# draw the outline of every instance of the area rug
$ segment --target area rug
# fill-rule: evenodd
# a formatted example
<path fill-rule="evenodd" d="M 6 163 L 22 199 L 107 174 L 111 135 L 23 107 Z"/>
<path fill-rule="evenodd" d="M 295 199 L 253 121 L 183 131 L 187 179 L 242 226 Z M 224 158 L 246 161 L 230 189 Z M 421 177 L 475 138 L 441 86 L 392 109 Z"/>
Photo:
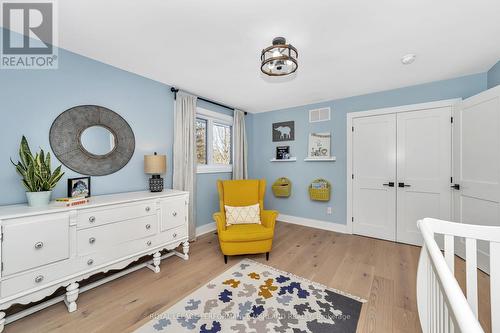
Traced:
<path fill-rule="evenodd" d="M 220 332 L 243 333 L 285 332 L 298 333 L 311 332 L 315 333 L 356 332 L 362 303 L 364 300 L 324 286 L 249 259 L 246 259 L 235 265 L 164 312 L 151 314 L 152 320 L 135 332 L 189 332 L 212 333 Z"/>

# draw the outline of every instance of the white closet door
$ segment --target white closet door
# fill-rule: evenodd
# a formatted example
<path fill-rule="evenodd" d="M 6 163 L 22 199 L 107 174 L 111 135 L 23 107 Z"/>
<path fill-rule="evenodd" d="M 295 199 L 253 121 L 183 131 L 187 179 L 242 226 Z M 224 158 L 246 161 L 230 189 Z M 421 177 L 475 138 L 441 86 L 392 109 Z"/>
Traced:
<path fill-rule="evenodd" d="M 394 186 L 396 171 L 396 114 L 390 114 L 353 119 L 352 147 L 353 187 L 352 209 L 353 213 L 353 233 L 395 241 L 396 195 L 396 190 Z"/>
<path fill-rule="evenodd" d="M 397 222 L 396 229 L 398 242 L 421 245 L 422 241 L 421 236 L 416 224 L 418 220 L 427 217 L 450 220 L 451 216 L 451 190 L 450 186 L 451 168 L 451 107 L 406 112 L 397 114 Z"/>
<path fill-rule="evenodd" d="M 500 86 L 499 86 L 464 100 L 454 115 L 454 182 L 461 187 L 454 191 L 454 220 L 463 223 L 481 225 L 500 226 L 500 96 Z M 478 241 L 478 267 L 489 272 L 489 249 L 487 244 Z M 464 256 L 464 244 L 463 240 L 457 243 L 457 254 Z"/>

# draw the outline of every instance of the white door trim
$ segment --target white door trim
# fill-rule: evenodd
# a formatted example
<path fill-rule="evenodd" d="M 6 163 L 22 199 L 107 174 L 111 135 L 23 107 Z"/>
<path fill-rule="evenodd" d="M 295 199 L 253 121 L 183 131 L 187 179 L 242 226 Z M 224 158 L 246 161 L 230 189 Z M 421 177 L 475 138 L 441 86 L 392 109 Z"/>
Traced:
<path fill-rule="evenodd" d="M 391 114 L 438 108 L 448 107 L 452 107 L 452 114 L 454 114 L 453 110 L 457 104 L 461 102 L 462 98 L 451 99 L 407 105 L 369 110 L 365 111 L 353 112 L 347 113 L 346 135 L 347 149 L 346 162 L 347 200 L 346 229 L 352 233 L 353 229 L 352 196 L 353 190 L 352 173 L 353 175 L 352 162 L 352 133 L 353 119 L 358 118 L 372 116 L 376 115 Z"/>

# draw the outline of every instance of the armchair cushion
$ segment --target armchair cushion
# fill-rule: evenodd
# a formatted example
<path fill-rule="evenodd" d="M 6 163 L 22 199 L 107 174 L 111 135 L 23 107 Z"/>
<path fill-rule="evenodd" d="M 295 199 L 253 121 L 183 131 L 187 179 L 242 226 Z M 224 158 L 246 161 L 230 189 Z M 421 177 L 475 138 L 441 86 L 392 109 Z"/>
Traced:
<path fill-rule="evenodd" d="M 226 217 L 226 222 L 227 226 L 235 224 L 261 224 L 260 212 L 260 208 L 259 204 L 255 204 L 255 205 L 235 207 L 231 206 L 225 205 Z"/>
<path fill-rule="evenodd" d="M 248 242 L 262 240 L 272 239 L 274 231 L 272 228 L 267 228 L 261 225 L 257 224 L 239 224 L 227 226 L 225 230 L 219 233 L 219 239 L 223 242 Z"/>

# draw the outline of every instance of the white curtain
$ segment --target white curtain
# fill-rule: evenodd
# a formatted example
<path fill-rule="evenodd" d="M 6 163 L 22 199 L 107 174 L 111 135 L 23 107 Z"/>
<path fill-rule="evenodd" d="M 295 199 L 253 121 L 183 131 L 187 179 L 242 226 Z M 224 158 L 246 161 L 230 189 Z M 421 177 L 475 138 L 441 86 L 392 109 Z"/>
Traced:
<path fill-rule="evenodd" d="M 232 179 L 248 179 L 247 162 L 247 150 L 248 150 L 246 137 L 245 122 L 245 113 L 240 110 L 235 110 L 233 120 L 233 160 L 232 164 L 233 166 Z"/>
<path fill-rule="evenodd" d="M 195 125 L 197 97 L 182 92 L 178 92 L 176 97 L 174 117 L 174 137 L 173 160 L 173 188 L 177 190 L 188 191 L 190 200 L 188 220 L 189 228 L 189 240 L 195 240 L 196 218 L 196 204 L 195 200 L 196 182 L 196 156 L 195 133 Z"/>

